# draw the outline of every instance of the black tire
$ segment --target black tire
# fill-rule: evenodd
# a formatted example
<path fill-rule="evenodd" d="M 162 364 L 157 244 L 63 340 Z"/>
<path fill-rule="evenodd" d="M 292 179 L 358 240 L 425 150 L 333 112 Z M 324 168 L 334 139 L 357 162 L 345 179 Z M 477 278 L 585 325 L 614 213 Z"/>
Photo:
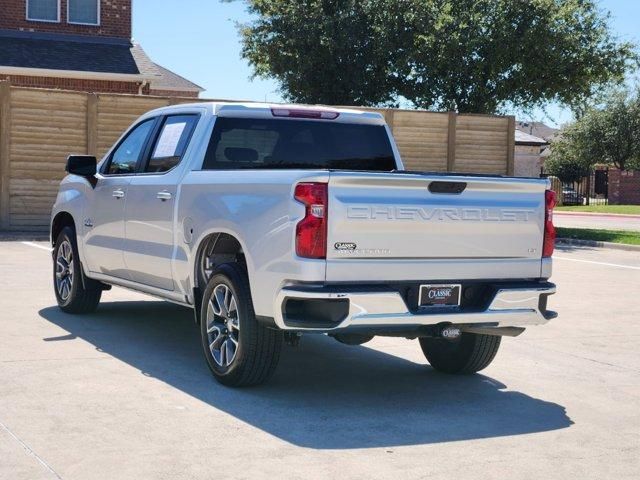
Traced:
<path fill-rule="evenodd" d="M 201 333 L 203 350 L 208 366 L 217 380 L 224 385 L 235 387 L 250 386 L 264 383 L 273 375 L 278 363 L 283 340 L 283 335 L 281 331 L 270 329 L 259 323 L 255 316 L 246 270 L 243 265 L 236 263 L 229 263 L 218 266 L 212 274 L 203 294 L 201 309 Z M 220 308 L 220 303 L 215 295 L 224 295 L 227 291 L 231 292 L 235 301 L 235 314 L 231 305 Z M 220 315 L 215 314 L 215 310 L 220 310 Z"/>
<path fill-rule="evenodd" d="M 501 343 L 501 336 L 467 333 L 462 333 L 458 339 L 454 340 L 430 337 L 424 337 L 419 339 L 422 350 L 426 358 L 432 367 L 441 372 L 451 374 L 471 374 L 482 370 L 488 366 L 494 359 Z"/>
<path fill-rule="evenodd" d="M 82 267 L 79 259 L 75 229 L 67 225 L 59 234 L 55 242 L 53 254 L 53 279 L 54 291 L 59 308 L 67 313 L 76 314 L 90 313 L 95 311 L 101 299 L 102 289 L 99 283 L 83 276 Z"/>

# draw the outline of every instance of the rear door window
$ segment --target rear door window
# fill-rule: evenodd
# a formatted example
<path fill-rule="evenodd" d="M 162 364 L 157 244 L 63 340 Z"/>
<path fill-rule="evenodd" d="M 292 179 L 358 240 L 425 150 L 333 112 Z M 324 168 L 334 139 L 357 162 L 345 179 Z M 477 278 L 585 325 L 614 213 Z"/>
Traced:
<path fill-rule="evenodd" d="M 390 171 L 396 168 L 393 152 L 385 126 L 306 120 L 275 119 L 217 118 L 203 167 L 209 170 L 252 169 L 324 169 L 382 171 Z"/>
<path fill-rule="evenodd" d="M 198 115 L 193 114 L 191 115 L 174 115 L 166 117 L 155 142 L 148 162 L 144 171 L 147 173 L 162 173 L 170 170 L 179 164 L 186 150 L 199 117 Z"/>

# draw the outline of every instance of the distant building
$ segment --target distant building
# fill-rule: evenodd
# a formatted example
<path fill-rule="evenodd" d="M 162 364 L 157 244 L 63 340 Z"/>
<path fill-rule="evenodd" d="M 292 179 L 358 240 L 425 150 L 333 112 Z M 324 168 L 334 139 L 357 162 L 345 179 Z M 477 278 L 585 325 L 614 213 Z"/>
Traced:
<path fill-rule="evenodd" d="M 549 145 L 546 140 L 526 133 L 516 128 L 515 135 L 514 176 L 529 177 L 536 177 L 540 176 L 544 160 L 542 154 L 545 148 Z"/>
<path fill-rule="evenodd" d="M 516 121 L 515 176 L 536 176 L 540 174 L 545 161 L 551 153 L 550 142 L 559 136 L 561 130 L 548 126 L 541 122 Z M 597 167 L 589 185 L 592 190 L 592 196 L 604 195 L 610 204 L 640 204 L 640 171 L 621 171 L 613 167 Z M 599 175 L 603 175 L 602 192 L 598 192 L 597 181 Z"/>
<path fill-rule="evenodd" d="M 131 0 L 2 0 L 0 11 L 0 80 L 10 80 L 11 85 L 108 93 L 152 94 L 168 96 L 198 97 L 203 90 L 200 86 L 153 62 L 145 53 L 141 46 L 131 42 L 132 23 Z"/>
<path fill-rule="evenodd" d="M 545 161 L 550 153 L 550 144 L 559 133 L 560 129 L 551 127 L 542 122 L 532 121 L 516 121 L 516 148 L 515 171 L 517 176 L 539 176 Z"/>

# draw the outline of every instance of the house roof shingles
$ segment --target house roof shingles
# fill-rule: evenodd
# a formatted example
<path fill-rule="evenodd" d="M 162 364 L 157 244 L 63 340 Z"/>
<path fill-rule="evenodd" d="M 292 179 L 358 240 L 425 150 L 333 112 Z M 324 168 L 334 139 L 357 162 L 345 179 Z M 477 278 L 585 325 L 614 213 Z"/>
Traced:
<path fill-rule="evenodd" d="M 203 88 L 196 84 L 170 70 L 158 64 L 153 64 L 159 73 L 159 77 L 152 79 L 151 84 L 152 89 L 161 90 L 176 90 L 195 91 L 199 92 L 203 91 Z"/>
<path fill-rule="evenodd" d="M 152 89 L 161 90 L 177 90 L 201 92 L 203 88 L 181 76 L 153 62 L 146 54 L 141 46 L 122 39 L 55 34 L 0 30 L 0 68 L 7 67 L 113 74 L 138 75 L 150 81 Z"/>
<path fill-rule="evenodd" d="M 108 73 L 138 75 L 157 75 L 152 63 L 139 46 L 117 39 L 93 38 L 65 35 L 41 34 L 30 32 L 0 31 L 0 66 L 12 67 L 86 72 Z"/>

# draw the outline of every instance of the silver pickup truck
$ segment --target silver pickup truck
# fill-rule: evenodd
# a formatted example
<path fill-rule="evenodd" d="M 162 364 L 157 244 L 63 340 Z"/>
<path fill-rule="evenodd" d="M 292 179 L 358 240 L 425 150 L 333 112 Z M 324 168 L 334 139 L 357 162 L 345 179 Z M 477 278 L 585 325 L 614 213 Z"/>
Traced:
<path fill-rule="evenodd" d="M 556 199 L 546 180 L 404 171 L 398 150 L 381 114 L 316 107 L 252 104 L 204 103 L 168 107 L 152 111 L 137 120 L 99 163 L 93 156 L 70 156 L 51 217 L 55 295 L 62 311 L 87 314 L 97 308 L 102 292 L 117 284 L 192 308 L 200 325 L 204 355 L 215 377 L 225 385 L 240 386 L 265 382 L 276 369 L 283 340 L 294 344 L 303 333 L 324 333 L 346 344 L 359 345 L 378 335 L 418 339 L 429 364 L 446 373 L 476 373 L 494 359 L 502 336 L 516 336 L 529 326 L 543 324 L 557 315 L 546 307 L 555 286 L 549 282 L 555 234 L 551 216 Z"/>

